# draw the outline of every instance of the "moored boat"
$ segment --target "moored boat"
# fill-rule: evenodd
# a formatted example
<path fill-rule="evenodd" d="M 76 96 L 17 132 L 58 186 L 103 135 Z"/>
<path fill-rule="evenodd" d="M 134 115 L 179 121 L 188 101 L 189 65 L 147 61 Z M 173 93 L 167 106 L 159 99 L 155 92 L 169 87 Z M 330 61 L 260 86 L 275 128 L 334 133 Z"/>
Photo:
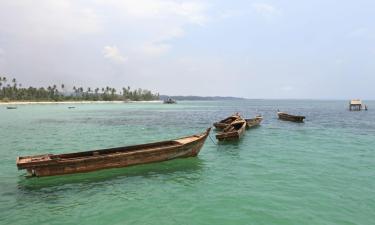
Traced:
<path fill-rule="evenodd" d="M 234 114 L 218 122 L 216 122 L 213 124 L 216 129 L 223 129 L 227 127 L 229 125 L 236 120 L 241 119 L 240 115 L 237 113 L 235 114 Z"/>
<path fill-rule="evenodd" d="M 29 176 L 34 176 L 38 177 L 87 172 L 111 168 L 125 167 L 134 165 L 165 161 L 178 158 L 191 157 L 197 156 L 201 149 L 210 131 L 210 127 L 204 132 L 199 134 L 166 141 L 138 145 L 105 149 L 64 154 L 49 154 L 30 156 L 25 156 L 17 157 L 16 163 L 19 170 L 26 169 Z"/>
<path fill-rule="evenodd" d="M 10 109 L 17 109 L 17 107 L 15 106 L 8 106 L 5 108 Z"/>
<path fill-rule="evenodd" d="M 279 119 L 288 121 L 297 122 L 303 122 L 303 121 L 305 118 L 305 116 L 294 115 L 288 114 L 284 112 L 277 112 Z"/>
<path fill-rule="evenodd" d="M 246 127 L 246 122 L 245 120 L 241 118 L 236 120 L 229 125 L 221 132 L 216 135 L 216 138 L 220 141 L 233 140 L 237 140 L 241 138 L 245 131 Z"/>
<path fill-rule="evenodd" d="M 258 126 L 262 122 L 263 118 L 261 115 L 259 115 L 254 118 L 249 119 L 245 119 L 246 123 L 246 128 L 250 128 Z"/>

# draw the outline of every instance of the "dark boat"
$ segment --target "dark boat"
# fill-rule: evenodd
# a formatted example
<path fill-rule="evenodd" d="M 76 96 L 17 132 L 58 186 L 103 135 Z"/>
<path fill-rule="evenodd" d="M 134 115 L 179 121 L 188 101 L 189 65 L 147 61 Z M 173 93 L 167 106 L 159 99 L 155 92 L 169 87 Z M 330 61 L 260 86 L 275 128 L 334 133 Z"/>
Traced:
<path fill-rule="evenodd" d="M 176 104 L 177 103 L 176 100 L 172 99 L 173 98 L 169 98 L 167 99 L 166 99 L 162 102 L 165 104 Z"/>
<path fill-rule="evenodd" d="M 75 107 L 73 106 L 69 106 L 68 109 L 75 109 Z"/>
<path fill-rule="evenodd" d="M 230 124 L 236 120 L 241 119 L 240 115 L 237 113 L 235 114 L 234 114 L 220 121 L 213 124 L 216 129 L 223 129 L 225 128 Z"/>
<path fill-rule="evenodd" d="M 26 169 L 30 177 L 36 176 L 37 177 L 70 174 L 94 171 L 103 169 L 125 167 L 134 165 L 165 161 L 178 158 L 191 157 L 195 157 L 200 151 L 210 131 L 209 127 L 204 133 L 180 138 L 173 140 L 151 143 L 132 146 L 121 147 L 81 152 L 64 154 L 49 154 L 30 156 L 25 156 L 17 157 L 16 163 L 19 170 Z"/>
<path fill-rule="evenodd" d="M 277 112 L 278 116 L 280 120 L 292 121 L 293 122 L 303 122 L 303 121 L 305 118 L 305 116 L 291 115 L 284 112 Z"/>
<path fill-rule="evenodd" d="M 254 118 L 249 119 L 245 119 L 246 123 L 246 128 L 250 128 L 260 125 L 261 121 L 262 123 L 263 117 L 259 115 Z"/>
<path fill-rule="evenodd" d="M 17 109 L 17 107 L 15 106 L 8 106 L 5 108 L 10 109 Z"/>
<path fill-rule="evenodd" d="M 246 127 L 246 121 L 243 119 L 238 119 L 233 122 L 224 129 L 223 128 L 223 132 L 218 133 L 216 136 L 216 137 L 219 141 L 234 140 L 238 140 L 241 138 L 245 131 Z"/>

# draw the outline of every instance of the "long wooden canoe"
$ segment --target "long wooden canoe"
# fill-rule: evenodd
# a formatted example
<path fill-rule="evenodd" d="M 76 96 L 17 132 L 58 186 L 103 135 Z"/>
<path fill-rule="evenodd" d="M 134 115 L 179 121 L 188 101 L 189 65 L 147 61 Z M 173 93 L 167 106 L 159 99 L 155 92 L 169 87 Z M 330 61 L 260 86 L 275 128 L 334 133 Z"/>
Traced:
<path fill-rule="evenodd" d="M 239 119 L 233 122 L 224 129 L 223 132 L 218 133 L 216 136 L 216 138 L 220 141 L 233 140 L 237 140 L 241 138 L 245 131 L 246 127 L 246 121 L 243 119 Z"/>
<path fill-rule="evenodd" d="M 220 121 L 213 124 L 216 129 L 223 129 L 227 127 L 229 125 L 236 120 L 240 119 L 241 118 L 239 114 L 235 113 L 237 114 L 234 114 Z"/>
<path fill-rule="evenodd" d="M 261 121 L 262 123 L 263 117 L 261 116 L 256 116 L 255 118 L 247 119 L 245 119 L 246 123 L 246 128 L 250 128 L 260 125 Z"/>
<path fill-rule="evenodd" d="M 103 169 L 125 167 L 140 164 L 150 163 L 170 160 L 178 158 L 191 157 L 197 156 L 201 149 L 210 131 L 209 127 L 204 133 L 180 138 L 173 140 L 130 146 L 105 149 L 65 154 L 49 154 L 30 156 L 25 156 L 17 157 L 16 163 L 19 170 L 26 169 L 29 176 L 34 176 L 38 177 L 69 174 L 94 171 Z"/>
<path fill-rule="evenodd" d="M 303 122 L 303 121 L 305 118 L 305 116 L 301 116 L 288 114 L 284 112 L 277 112 L 279 119 L 288 121 L 297 122 Z"/>

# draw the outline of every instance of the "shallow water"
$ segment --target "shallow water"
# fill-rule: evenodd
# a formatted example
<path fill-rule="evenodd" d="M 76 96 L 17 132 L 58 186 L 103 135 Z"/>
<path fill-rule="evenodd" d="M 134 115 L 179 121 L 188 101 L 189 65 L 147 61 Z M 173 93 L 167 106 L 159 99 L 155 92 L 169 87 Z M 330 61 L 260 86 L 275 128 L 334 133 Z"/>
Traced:
<path fill-rule="evenodd" d="M 374 224 L 375 217 L 375 102 L 366 101 L 370 111 L 348 112 L 346 101 L 250 100 L 246 101 L 202 102 L 180 102 L 176 105 L 166 105 L 155 103 L 106 104 L 78 104 L 75 109 L 68 109 L 68 105 L 23 105 L 14 110 L 7 110 L 3 105 L 0 110 L 0 224 L 126 224 L 314 224 Z M 66 176 L 26 179 L 24 171 L 17 171 L 14 160 L 17 156 L 44 153 L 61 153 L 135 144 L 169 139 L 202 132 L 215 121 L 225 117 L 235 111 L 250 117 L 260 113 L 265 117 L 261 126 L 247 131 L 240 142 L 215 145 L 208 139 L 197 158 L 180 159 L 166 162 Z M 279 121 L 276 116 L 276 109 L 306 115 L 306 122 L 301 124 Z"/>

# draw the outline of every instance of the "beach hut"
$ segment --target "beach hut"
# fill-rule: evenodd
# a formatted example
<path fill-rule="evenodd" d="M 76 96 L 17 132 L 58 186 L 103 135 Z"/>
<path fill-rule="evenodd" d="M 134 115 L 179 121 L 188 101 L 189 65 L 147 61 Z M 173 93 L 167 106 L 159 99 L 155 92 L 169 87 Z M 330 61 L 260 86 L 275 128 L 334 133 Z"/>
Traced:
<path fill-rule="evenodd" d="M 349 110 L 352 111 L 361 111 L 362 109 L 362 101 L 358 99 L 354 99 L 356 100 L 351 100 L 349 103 Z"/>

